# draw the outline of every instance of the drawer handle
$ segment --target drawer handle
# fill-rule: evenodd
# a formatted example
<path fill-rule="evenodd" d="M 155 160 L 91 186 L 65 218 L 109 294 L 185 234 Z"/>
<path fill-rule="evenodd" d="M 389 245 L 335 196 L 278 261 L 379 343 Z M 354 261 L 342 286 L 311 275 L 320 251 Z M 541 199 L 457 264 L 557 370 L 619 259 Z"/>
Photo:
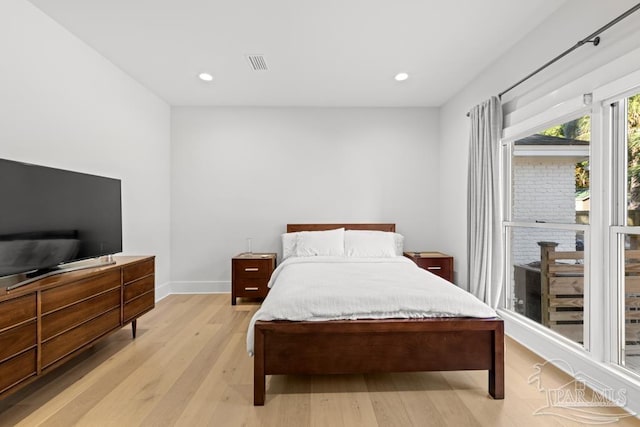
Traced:
<path fill-rule="evenodd" d="M 259 268 L 255 267 L 248 267 L 243 270 L 246 272 L 254 272 L 259 271 Z"/>
<path fill-rule="evenodd" d="M 260 289 L 257 287 L 245 287 L 244 290 L 247 291 L 257 291 Z"/>
<path fill-rule="evenodd" d="M 430 270 L 440 270 L 443 268 L 440 266 L 428 266 L 427 269 Z"/>

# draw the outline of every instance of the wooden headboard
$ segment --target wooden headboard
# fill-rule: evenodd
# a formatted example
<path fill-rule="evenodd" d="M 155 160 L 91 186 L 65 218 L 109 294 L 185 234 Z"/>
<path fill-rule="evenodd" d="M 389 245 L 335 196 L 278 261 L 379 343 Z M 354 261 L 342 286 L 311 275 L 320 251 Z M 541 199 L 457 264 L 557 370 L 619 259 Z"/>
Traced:
<path fill-rule="evenodd" d="M 340 228 L 344 228 L 348 230 L 370 230 L 391 232 L 395 232 L 395 224 L 385 223 L 372 224 L 363 223 L 359 224 L 287 224 L 287 232 L 314 231 L 322 231 Z"/>

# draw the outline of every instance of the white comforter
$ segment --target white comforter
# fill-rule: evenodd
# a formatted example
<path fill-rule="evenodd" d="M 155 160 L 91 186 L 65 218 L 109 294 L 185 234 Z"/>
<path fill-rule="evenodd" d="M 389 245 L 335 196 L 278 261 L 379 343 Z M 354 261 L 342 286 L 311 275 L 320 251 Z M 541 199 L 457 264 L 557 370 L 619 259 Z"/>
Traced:
<path fill-rule="evenodd" d="M 496 312 L 474 296 L 441 278 L 418 267 L 406 257 L 382 258 L 306 257 L 287 259 L 276 268 L 269 283 L 271 290 L 260 308 L 251 319 L 247 335 L 247 351 L 253 355 L 254 325 L 257 320 L 321 321 L 343 319 L 421 318 L 432 317 L 470 317 L 487 318 L 496 316 Z"/>

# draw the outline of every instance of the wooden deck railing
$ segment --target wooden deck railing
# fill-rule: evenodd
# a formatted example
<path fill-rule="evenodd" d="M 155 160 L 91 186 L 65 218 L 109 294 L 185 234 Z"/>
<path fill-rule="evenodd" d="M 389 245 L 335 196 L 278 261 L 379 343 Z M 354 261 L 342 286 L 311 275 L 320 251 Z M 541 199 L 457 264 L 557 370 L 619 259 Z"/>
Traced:
<path fill-rule="evenodd" d="M 538 242 L 541 248 L 541 292 L 542 324 L 577 342 L 583 342 L 584 298 L 584 251 L 556 251 L 557 243 L 553 242 Z M 640 250 L 626 250 L 625 255 L 625 281 L 624 285 L 625 297 L 625 326 L 626 354 L 640 354 Z"/>

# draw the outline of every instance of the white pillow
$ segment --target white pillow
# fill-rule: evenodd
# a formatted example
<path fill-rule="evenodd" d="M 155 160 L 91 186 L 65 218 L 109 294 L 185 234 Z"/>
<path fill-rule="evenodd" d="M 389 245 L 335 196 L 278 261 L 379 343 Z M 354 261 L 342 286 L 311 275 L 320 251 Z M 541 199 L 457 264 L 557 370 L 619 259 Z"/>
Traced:
<path fill-rule="evenodd" d="M 345 228 L 335 229 L 336 230 L 318 231 L 298 232 L 296 242 L 296 256 L 302 257 L 315 256 L 344 256 L 344 240 Z"/>
<path fill-rule="evenodd" d="M 282 250 L 283 252 L 282 257 L 282 261 L 292 256 L 296 256 L 296 252 L 297 240 L 298 232 L 292 233 L 285 233 L 281 235 L 282 241 Z"/>
<path fill-rule="evenodd" d="M 404 250 L 404 236 L 401 234 L 397 233 L 393 233 L 394 235 L 396 252 L 396 256 L 403 256 Z"/>
<path fill-rule="evenodd" d="M 378 231 L 356 230 L 348 230 L 345 234 L 345 255 L 351 257 L 393 257 L 397 256 L 397 250 L 396 233 Z"/>

